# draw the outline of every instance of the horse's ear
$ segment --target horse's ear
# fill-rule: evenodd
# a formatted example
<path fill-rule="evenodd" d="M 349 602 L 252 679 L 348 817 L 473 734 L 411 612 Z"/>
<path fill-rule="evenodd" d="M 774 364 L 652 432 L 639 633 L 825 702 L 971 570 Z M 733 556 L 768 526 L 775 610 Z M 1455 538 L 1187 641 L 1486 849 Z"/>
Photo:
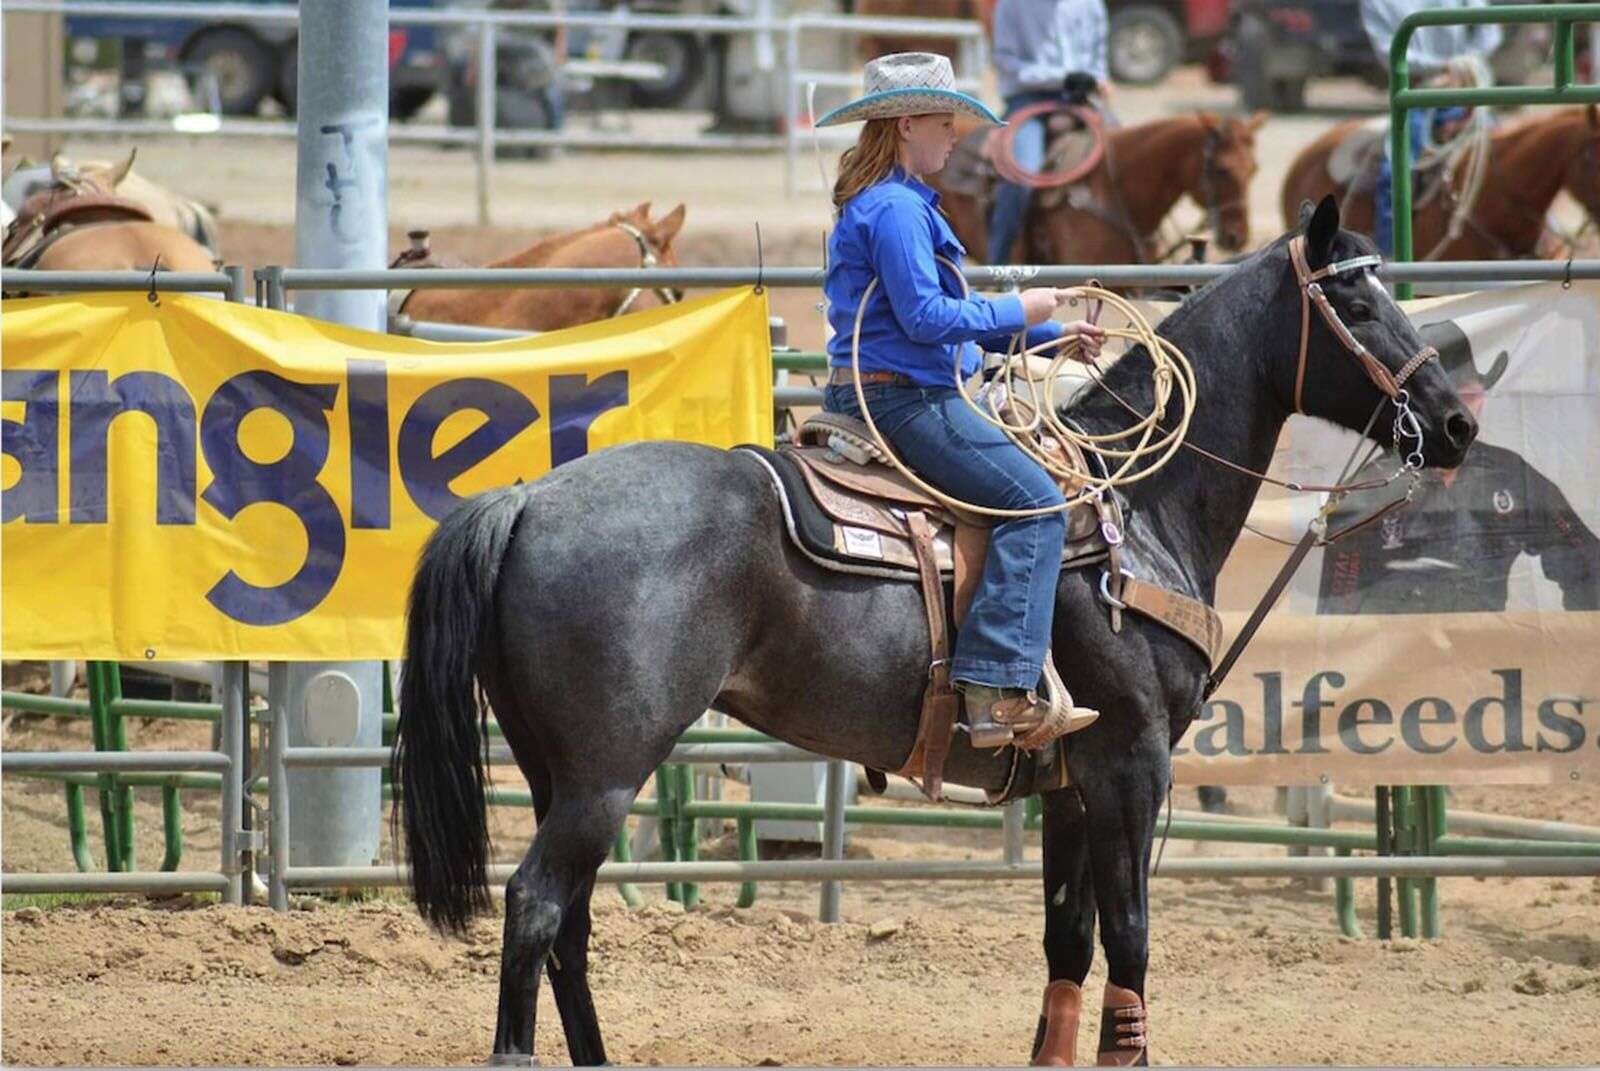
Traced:
<path fill-rule="evenodd" d="M 1318 204 L 1305 228 L 1308 263 L 1314 268 L 1323 266 L 1331 260 L 1334 240 L 1339 230 L 1339 211 L 1337 199 L 1329 193 Z"/>
<path fill-rule="evenodd" d="M 631 215 L 641 220 L 647 221 L 649 217 L 651 205 L 651 201 L 644 201 L 635 207 Z"/>
<path fill-rule="evenodd" d="M 1220 126 L 1221 121 L 1219 117 L 1214 113 L 1206 111 L 1200 111 L 1196 113 L 1196 118 L 1202 128 L 1208 132 L 1213 133 L 1217 132 Z"/>
<path fill-rule="evenodd" d="M 1261 128 L 1270 117 L 1270 112 L 1263 110 L 1258 110 L 1245 121 L 1245 126 L 1252 134 L 1260 130 Z"/>
<path fill-rule="evenodd" d="M 118 165 L 114 165 L 107 175 L 109 181 L 108 192 L 113 191 L 126 179 L 132 168 L 138 148 L 131 149 L 125 161 Z"/>
<path fill-rule="evenodd" d="M 652 231 L 658 245 L 662 247 L 669 245 L 682 229 L 686 215 L 686 204 L 680 203 L 672 211 L 653 223 Z"/>

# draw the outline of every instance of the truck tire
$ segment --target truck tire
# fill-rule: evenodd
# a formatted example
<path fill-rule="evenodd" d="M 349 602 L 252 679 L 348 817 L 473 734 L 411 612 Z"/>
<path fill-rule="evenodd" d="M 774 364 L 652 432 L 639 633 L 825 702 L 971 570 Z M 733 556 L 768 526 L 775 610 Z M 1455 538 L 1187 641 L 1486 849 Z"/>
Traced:
<path fill-rule="evenodd" d="M 1108 62 L 1111 76 L 1118 82 L 1142 85 L 1160 82 L 1182 58 L 1185 50 L 1184 31 L 1174 16 L 1162 6 L 1139 4 L 1118 9 L 1110 18 L 1107 44 Z"/>
<path fill-rule="evenodd" d="M 639 108 L 670 108 L 686 100 L 700 82 L 705 69 L 705 51 L 701 42 L 690 33 L 643 32 L 629 35 L 624 51 L 625 59 L 657 62 L 666 68 L 666 75 L 658 81 L 633 83 L 631 94 L 632 102 Z"/>
<path fill-rule="evenodd" d="M 253 116 L 262 100 L 275 89 L 278 79 L 279 66 L 275 53 L 253 33 L 243 28 L 225 26 L 202 31 L 185 44 L 181 57 L 183 63 L 204 68 L 216 78 L 223 113 L 227 115 Z"/>

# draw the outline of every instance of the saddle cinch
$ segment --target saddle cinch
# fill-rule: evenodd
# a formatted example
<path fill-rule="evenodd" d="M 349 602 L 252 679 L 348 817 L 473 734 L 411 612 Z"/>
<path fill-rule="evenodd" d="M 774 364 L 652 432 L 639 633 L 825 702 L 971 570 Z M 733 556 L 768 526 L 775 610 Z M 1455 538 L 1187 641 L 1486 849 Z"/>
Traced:
<path fill-rule="evenodd" d="M 957 626 L 969 605 L 986 558 L 991 520 L 951 509 L 931 498 L 891 467 L 864 421 L 824 411 L 809 418 L 799 429 L 797 444 L 775 451 L 745 446 L 764 460 L 775 478 L 792 544 L 813 562 L 832 570 L 920 584 L 930 635 L 930 669 L 915 746 L 897 773 L 918 782 L 929 798 L 939 799 L 943 769 L 956 729 L 959 700 L 949 676 L 950 634 L 944 585 L 951 585 L 951 618 Z M 1121 568 L 1123 513 L 1113 495 L 1084 502 L 1068 512 L 1063 570 L 1104 563 L 1103 591 L 1107 594 L 1114 629 L 1120 630 L 1122 609 L 1134 610 L 1171 628 L 1201 649 L 1214 664 L 1221 641 L 1221 622 L 1210 606 L 1127 575 Z M 1068 784 L 1065 736 L 1026 756 L 1033 769 L 1018 770 L 1025 758 L 1018 747 L 1012 747 L 1012 769 L 1003 791 L 989 794 L 992 804 Z M 1078 471 L 1088 471 L 1084 456 L 1073 444 L 1052 438 L 1049 449 L 1062 451 Z M 1082 491 L 1082 486 L 1062 486 L 1069 497 Z M 1047 658 L 1046 675 L 1057 673 Z"/>

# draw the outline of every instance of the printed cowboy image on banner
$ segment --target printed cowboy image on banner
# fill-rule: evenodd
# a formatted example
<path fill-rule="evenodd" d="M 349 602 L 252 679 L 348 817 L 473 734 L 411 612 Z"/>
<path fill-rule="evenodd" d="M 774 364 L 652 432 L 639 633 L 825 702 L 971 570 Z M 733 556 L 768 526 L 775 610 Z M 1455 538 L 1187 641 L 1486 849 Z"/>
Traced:
<path fill-rule="evenodd" d="M 554 467 L 610 445 L 642 439 L 672 439 L 722 447 L 773 439 L 772 370 L 766 297 L 746 288 L 533 338 L 492 343 L 439 344 L 369 332 L 273 311 L 178 295 L 95 295 L 6 301 L 3 320 L 3 645 L 7 658 L 176 659 L 309 658 L 334 660 L 393 658 L 402 652 L 405 598 L 414 564 L 434 525 L 465 497 L 493 487 L 534 480 Z"/>
<path fill-rule="evenodd" d="M 1350 527 L 1410 492 L 1409 504 L 1310 554 L 1284 601 L 1182 742 L 1176 758 L 1180 779 L 1192 783 L 1438 783 L 1455 780 L 1566 784 L 1600 777 L 1600 283 L 1549 284 L 1408 304 L 1407 310 L 1481 428 L 1460 468 L 1424 471 L 1413 489 L 1404 478 L 1381 490 L 1352 493 L 1331 511 L 1330 532 Z M 1326 483 L 1358 442 L 1353 433 L 1296 417 L 1280 443 L 1274 474 L 1306 483 Z M 1219 581 L 1219 601 L 1231 635 L 1287 552 L 1246 530 Z M 1251 515 L 1252 527 L 1283 538 L 1296 539 L 1326 497 L 1264 491 Z M 1399 461 L 1385 450 L 1353 476 L 1357 482 L 1394 473 Z"/>

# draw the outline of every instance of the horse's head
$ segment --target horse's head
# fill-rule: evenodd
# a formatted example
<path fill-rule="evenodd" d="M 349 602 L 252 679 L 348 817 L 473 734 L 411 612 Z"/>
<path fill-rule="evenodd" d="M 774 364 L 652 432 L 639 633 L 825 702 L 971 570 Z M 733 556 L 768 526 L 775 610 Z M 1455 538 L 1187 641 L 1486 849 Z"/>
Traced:
<path fill-rule="evenodd" d="M 1588 133 L 1582 148 L 1568 167 L 1563 187 L 1587 212 L 1591 226 L 1600 227 L 1600 105 L 1590 104 L 1583 109 Z"/>
<path fill-rule="evenodd" d="M 629 211 L 614 213 L 609 221 L 612 226 L 625 225 L 641 235 L 657 263 L 663 266 L 674 266 L 678 264 L 673 246 L 674 241 L 681 231 L 686 217 L 686 206 L 681 203 L 669 213 L 657 219 L 650 218 L 651 203 L 647 201 L 639 204 Z"/>
<path fill-rule="evenodd" d="M 1299 292 L 1299 352 L 1278 365 L 1275 380 L 1286 408 L 1325 419 L 1359 433 L 1367 429 L 1375 410 L 1382 407 L 1369 433 L 1371 438 L 1394 449 L 1402 458 L 1433 467 L 1456 467 L 1477 435 L 1478 423 L 1458 395 L 1440 361 L 1376 276 L 1376 248 L 1367 237 L 1340 228 L 1337 201 L 1329 194 L 1313 210 L 1308 202 L 1302 209 L 1302 229 L 1278 247 L 1289 254 L 1292 287 Z M 1296 268 L 1296 257 L 1303 248 L 1304 264 Z"/>
<path fill-rule="evenodd" d="M 1204 133 L 1201 159 L 1185 192 L 1207 211 L 1211 228 L 1220 248 L 1229 253 L 1241 251 L 1249 243 L 1249 185 L 1258 169 L 1255 153 L 1255 135 L 1268 118 L 1268 112 L 1258 112 L 1246 119 L 1233 117 L 1221 118 L 1212 113 L 1200 112 L 1197 117 Z"/>

